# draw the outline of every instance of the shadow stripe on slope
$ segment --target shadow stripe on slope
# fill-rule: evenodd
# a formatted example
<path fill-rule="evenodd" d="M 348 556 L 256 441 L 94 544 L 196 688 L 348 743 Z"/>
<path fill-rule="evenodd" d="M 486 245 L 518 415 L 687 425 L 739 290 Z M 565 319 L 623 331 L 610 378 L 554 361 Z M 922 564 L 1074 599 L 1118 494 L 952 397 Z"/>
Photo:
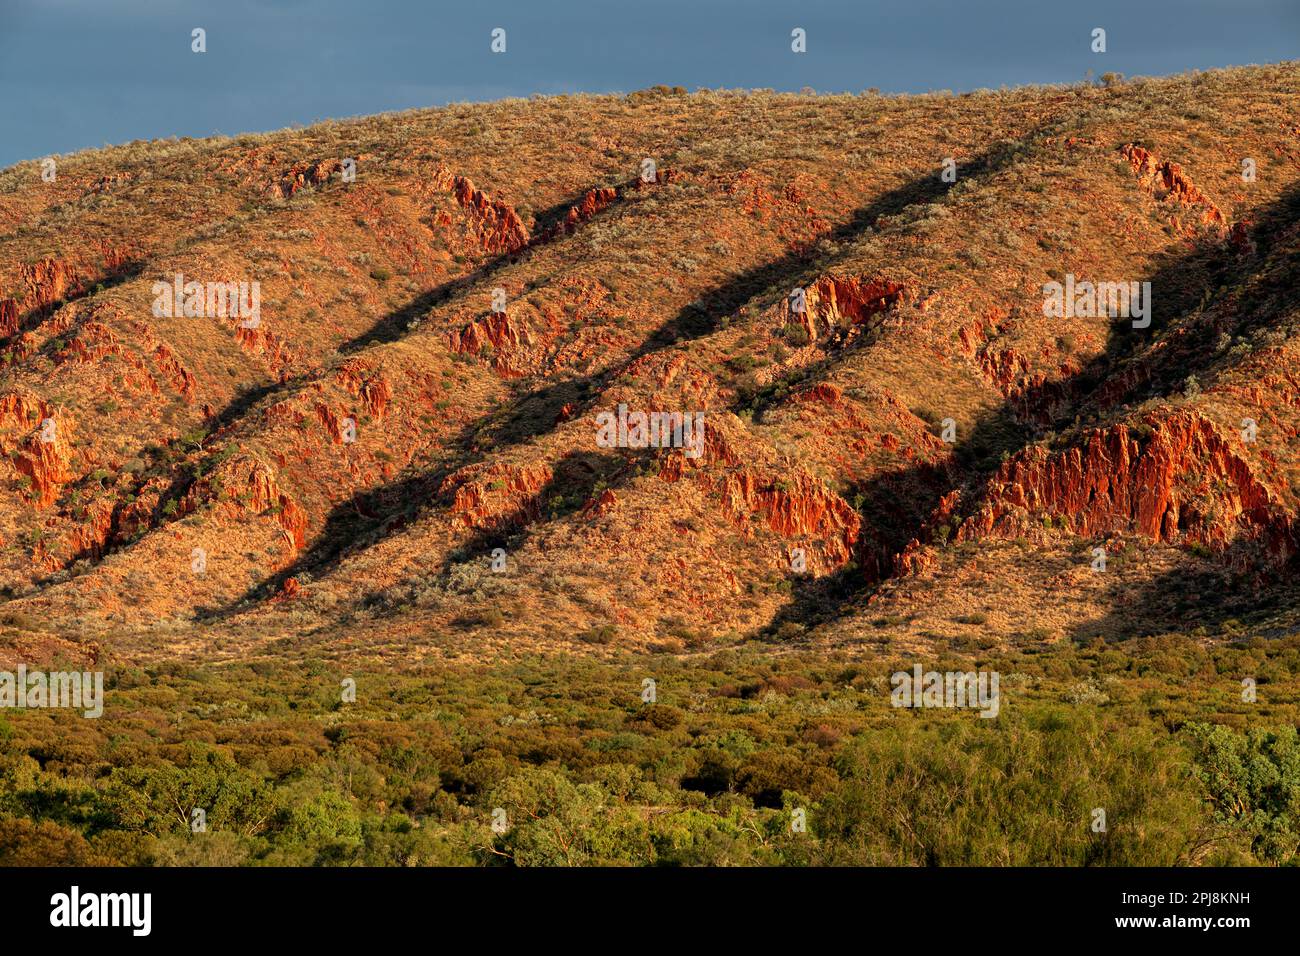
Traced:
<path fill-rule="evenodd" d="M 484 433 L 478 424 L 471 425 L 453 445 L 490 447 L 495 451 L 526 442 L 543 431 L 516 427 L 525 421 L 553 423 L 560 407 L 585 393 L 605 387 L 637 359 L 713 333 L 717 327 L 693 325 L 699 306 L 688 306 L 650 335 L 622 364 L 601 374 L 550 385 L 526 393 L 494 433 Z M 319 573 L 351 551 L 358 538 L 369 538 L 382 529 L 385 534 L 406 523 L 410 516 L 380 512 L 372 518 L 360 517 L 362 499 L 369 510 L 377 501 L 394 498 L 380 487 L 335 507 L 318 537 L 292 565 L 250 590 L 238 604 L 274 593 L 290 578 L 305 572 Z M 817 258 L 809 252 L 793 252 L 744 272 L 700 297 L 711 305 L 711 314 L 730 315 L 757 297 L 806 274 Z M 950 185 L 942 181 L 937 169 L 891 190 L 863 206 L 831 232 L 834 242 L 851 242 L 886 217 L 897 215 L 909 206 L 945 195 Z M 1050 134 L 1057 126 L 1053 122 L 981 154 L 965 164 L 968 177 L 987 176 L 1011 162 L 1024 144 Z M 615 488 L 630 469 L 621 474 L 601 475 Z M 439 470 L 445 474 L 472 463 L 472 458 Z M 479 539 L 484 546 L 500 534 Z"/>

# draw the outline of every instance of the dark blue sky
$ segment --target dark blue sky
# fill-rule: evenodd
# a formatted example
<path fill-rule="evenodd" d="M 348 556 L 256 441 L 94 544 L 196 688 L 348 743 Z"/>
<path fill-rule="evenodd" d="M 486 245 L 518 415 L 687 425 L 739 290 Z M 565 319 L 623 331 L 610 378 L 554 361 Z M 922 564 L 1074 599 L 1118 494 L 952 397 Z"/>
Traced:
<path fill-rule="evenodd" d="M 661 83 L 688 87 L 767 87 L 784 90 L 920 92 L 1081 80 L 1086 70 L 1144 76 L 1300 57 L 1300 0 L 643 0 L 164 0 L 0 0 L 0 168 L 22 159 L 142 138 L 262 131 L 329 118 L 534 93 L 630 91 Z M 808 32 L 808 53 L 790 52 L 790 30 L 798 25 Z M 506 28 L 508 49 L 502 56 L 489 52 L 490 30 Z M 1108 53 L 1090 52 L 1091 29 L 1107 29 Z M 206 28 L 208 53 L 192 54 L 192 28 Z"/>

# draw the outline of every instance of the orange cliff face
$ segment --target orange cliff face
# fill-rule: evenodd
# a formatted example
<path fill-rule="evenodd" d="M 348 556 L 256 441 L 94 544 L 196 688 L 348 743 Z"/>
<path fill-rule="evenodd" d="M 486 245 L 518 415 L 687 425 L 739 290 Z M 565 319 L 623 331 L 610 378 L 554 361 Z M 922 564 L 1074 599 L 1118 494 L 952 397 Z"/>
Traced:
<path fill-rule="evenodd" d="M 62 486 L 74 477 L 70 467 L 71 447 L 66 434 L 71 422 L 66 415 L 61 419 L 45 419 L 54 427 L 42 427 L 22 441 L 13 456 L 13 463 L 18 472 L 30 479 L 33 497 L 38 507 L 47 508 L 53 504 Z"/>
<path fill-rule="evenodd" d="M 902 283 L 877 278 L 868 280 L 855 276 L 822 276 L 803 291 L 803 307 L 795 316 L 811 340 L 841 326 L 857 326 L 899 304 L 908 300 L 909 292 Z"/>
<path fill-rule="evenodd" d="M 62 486 L 73 478 L 71 466 L 73 444 L 70 437 L 75 423 L 67 412 L 56 412 L 45 402 L 29 393 L 11 390 L 0 397 L 0 429 L 16 435 L 18 439 L 0 437 L 0 448 L 9 458 L 15 470 L 29 481 L 29 497 L 41 509 L 49 508 L 54 502 Z"/>
<path fill-rule="evenodd" d="M 1279 495 L 1268 488 L 1242 453 L 1239 439 L 1226 437 L 1214 424 L 1194 412 L 1180 412 L 1137 428 L 1122 424 L 1089 433 L 1079 445 L 1054 453 L 1036 446 L 1017 455 L 997 470 L 977 511 L 962 524 L 958 537 L 966 541 L 992 535 L 1013 536 L 1023 532 L 1036 515 L 1060 516 L 1074 533 L 1088 537 L 1130 530 L 1159 541 L 1196 543 L 1224 550 L 1241 536 L 1259 539 L 1270 562 L 1283 565 L 1297 553 L 1297 531 L 1294 518 L 1282 506 Z"/>
<path fill-rule="evenodd" d="M 20 324 L 22 311 L 38 312 L 46 309 L 63 298 L 76 284 L 74 269 L 65 261 L 54 258 L 47 258 L 19 266 L 17 279 L 23 290 L 22 300 L 9 296 L 0 298 L 0 337 L 13 337 L 21 331 Z"/>
<path fill-rule="evenodd" d="M 64 260 L 48 258 L 22 267 L 21 278 L 27 290 L 26 301 L 32 309 L 44 308 L 64 298 L 76 282 L 73 268 Z"/>
<path fill-rule="evenodd" d="M 512 322 L 508 312 L 500 311 L 474 321 L 460 331 L 451 333 L 449 343 L 451 350 L 459 354 L 476 354 L 486 347 L 499 350 L 531 344 L 533 335 L 525 324 Z"/>
<path fill-rule="evenodd" d="M 7 337 L 16 335 L 19 329 L 19 313 L 17 300 L 11 298 L 0 299 L 0 336 Z"/>

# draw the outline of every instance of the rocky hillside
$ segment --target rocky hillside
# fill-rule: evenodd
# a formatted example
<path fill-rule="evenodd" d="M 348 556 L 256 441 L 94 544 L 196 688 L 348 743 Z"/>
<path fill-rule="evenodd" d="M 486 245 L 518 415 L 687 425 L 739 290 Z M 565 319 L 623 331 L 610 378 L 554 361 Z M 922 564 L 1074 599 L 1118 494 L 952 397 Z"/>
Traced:
<path fill-rule="evenodd" d="M 1300 66 L 1289 64 L 1126 83 L 913 97 L 788 95 L 651 89 L 624 97 L 560 97 L 451 107 L 232 139 L 145 142 L 16 165 L 0 177 L 0 658 L 215 657 L 326 646 L 419 658 L 433 651 L 479 659 L 502 648 L 717 647 L 743 641 L 911 646 L 956 636 L 984 646 L 1171 631 L 1279 633 L 1291 629 L 1300 504 Z M 684 415 L 687 427 L 638 442 L 638 414 Z"/>

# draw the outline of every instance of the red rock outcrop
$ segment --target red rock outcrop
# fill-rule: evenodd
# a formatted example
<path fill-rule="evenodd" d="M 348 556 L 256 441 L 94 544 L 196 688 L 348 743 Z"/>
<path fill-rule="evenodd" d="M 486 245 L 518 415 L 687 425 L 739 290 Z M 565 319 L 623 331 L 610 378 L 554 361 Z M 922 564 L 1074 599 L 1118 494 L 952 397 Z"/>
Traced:
<path fill-rule="evenodd" d="M 842 401 L 843 393 L 839 387 L 831 383 L 820 383 L 796 394 L 793 399 L 802 402 L 816 402 L 831 405 L 837 405 Z"/>
<path fill-rule="evenodd" d="M 37 337 L 31 332 L 22 333 L 5 348 L 5 355 L 12 354 L 14 357 L 13 361 L 19 361 L 32 355 L 36 352 L 40 343 Z"/>
<path fill-rule="evenodd" d="M 859 390 L 855 395 L 846 394 L 838 385 L 822 382 L 790 395 L 788 407 L 805 423 L 831 442 L 834 449 L 830 456 L 837 461 L 844 474 L 851 474 L 878 449 L 897 453 L 902 460 L 912 462 L 918 478 L 922 474 L 923 462 L 943 461 L 951 454 L 951 448 L 932 432 L 929 424 L 917 416 L 888 389 Z"/>
<path fill-rule="evenodd" d="M 607 488 L 599 495 L 588 500 L 584 505 L 581 512 L 583 517 L 596 517 L 603 516 L 611 512 L 617 504 L 618 500 L 613 490 Z"/>
<path fill-rule="evenodd" d="M 493 363 L 498 373 L 507 378 L 516 378 L 526 374 L 527 369 L 514 362 L 511 352 L 534 345 L 534 337 L 527 323 L 513 320 L 507 312 L 494 312 L 472 321 L 464 329 L 450 333 L 449 347 L 453 353 L 479 355 L 487 348 L 495 353 Z"/>
<path fill-rule="evenodd" d="M 773 474 L 772 469 L 755 467 L 742 452 L 736 450 L 723 432 L 706 423 L 703 454 L 697 459 L 688 459 L 681 450 L 672 450 L 662 459 L 659 478 L 671 483 L 691 476 L 704 487 L 719 494 L 733 522 L 748 529 L 751 516 L 758 513 L 771 531 L 788 538 L 812 538 L 818 540 L 824 563 L 831 568 L 840 567 L 851 559 L 862 529 L 860 516 L 847 502 L 829 490 L 816 478 L 797 468 Z"/>
<path fill-rule="evenodd" d="M 903 551 L 894 556 L 893 563 L 893 573 L 896 577 L 920 575 L 934 566 L 935 560 L 933 551 L 915 538 L 910 540 Z"/>
<path fill-rule="evenodd" d="M 1160 159 L 1144 148 L 1133 144 L 1126 144 L 1120 151 L 1138 176 L 1140 184 L 1159 201 L 1172 200 L 1176 203 L 1196 209 L 1200 226 L 1222 229 L 1226 226 L 1225 217 L 1213 202 L 1195 185 L 1179 164 Z"/>
<path fill-rule="evenodd" d="M 343 427 L 344 420 L 347 416 L 338 416 L 329 405 L 324 402 L 317 402 L 314 407 L 315 413 L 334 444 L 342 444 L 344 440 Z"/>
<path fill-rule="evenodd" d="M 474 217 L 480 242 L 486 251 L 494 253 L 510 253 L 518 251 L 529 244 L 530 239 L 527 229 L 513 207 L 504 201 L 492 199 L 464 176 L 456 175 L 450 178 L 448 188 L 458 203 Z"/>
<path fill-rule="evenodd" d="M 81 324 L 76 335 L 59 356 L 77 362 L 89 363 L 100 361 L 109 355 L 122 356 L 122 350 L 116 335 L 108 326 L 96 321 L 89 321 Z"/>
<path fill-rule="evenodd" d="M 0 438 L 0 451 L 9 457 L 18 472 L 29 479 L 32 498 L 38 507 L 48 507 L 56 500 L 60 487 L 74 477 L 70 464 L 72 455 L 68 435 L 73 423 L 67 413 L 54 413 L 44 401 L 25 391 L 10 391 L 0 397 L 0 429 L 16 427 L 22 435 L 15 444 Z M 52 427 L 44 425 L 47 421 L 52 423 Z"/>
<path fill-rule="evenodd" d="M 302 162 L 294 164 L 277 183 L 273 184 L 268 190 L 269 194 L 287 199 L 293 196 L 300 189 L 308 187 L 316 187 L 326 182 L 332 174 L 342 169 L 342 162 L 337 159 L 326 159 L 315 162 Z"/>
<path fill-rule="evenodd" d="M 70 465 L 72 454 L 67 435 L 71 426 L 70 418 L 66 415 L 57 415 L 52 418 L 42 420 L 35 431 L 21 441 L 12 456 L 13 463 L 19 473 L 29 477 L 33 499 L 39 508 L 49 507 L 57 499 L 60 488 L 75 477 Z M 46 421 L 53 422 L 53 427 L 45 426 Z"/>
<path fill-rule="evenodd" d="M 187 492 L 179 508 L 180 514 L 189 514 L 197 510 L 203 502 L 219 501 L 229 514 L 253 513 L 260 515 L 271 512 L 291 549 L 295 551 L 304 546 L 308 524 L 306 511 L 280 488 L 272 470 L 263 462 L 245 457 L 237 457 L 222 465 L 216 473 L 194 483 Z M 230 490 L 230 496 L 217 489 Z"/>
<path fill-rule="evenodd" d="M 195 376 L 181 361 L 175 350 L 167 343 L 159 340 L 152 326 L 146 322 L 136 319 L 127 321 L 133 333 L 130 337 L 137 342 L 142 351 L 151 355 L 160 374 L 187 403 L 193 399 L 197 383 Z M 145 376 L 153 380 L 144 363 L 132 354 L 124 356 L 125 360 Z M 154 387 L 149 389 L 153 394 L 159 394 L 155 380 Z M 116 343 L 116 336 L 112 336 L 112 341 Z"/>
<path fill-rule="evenodd" d="M 56 363 L 94 364 L 113 359 L 120 370 L 121 383 L 147 394 L 158 395 L 161 391 L 158 381 L 143 358 L 131 347 L 124 346 L 113 328 L 97 320 L 84 318 L 84 313 L 74 321 L 68 313 L 62 313 L 59 318 L 49 323 L 48 328 L 56 334 L 71 333 L 69 337 L 53 356 Z"/>
<path fill-rule="evenodd" d="M 746 169 L 739 172 L 718 177 L 726 194 L 740 198 L 743 210 L 765 223 L 775 218 L 779 223 L 778 229 L 783 240 L 793 249 L 805 253 L 818 237 L 830 231 L 832 225 L 817 209 L 807 203 L 805 192 L 796 181 L 788 183 L 783 187 L 778 186 L 769 176 L 751 169 Z"/>
<path fill-rule="evenodd" d="M 270 468 L 260 462 L 255 462 L 249 467 L 244 483 L 248 496 L 248 508 L 257 513 L 273 510 L 278 524 L 295 551 L 304 545 L 307 522 L 305 512 L 291 497 L 281 491 Z"/>
<path fill-rule="evenodd" d="M 589 219 L 616 201 L 619 195 L 618 190 L 612 187 L 590 189 L 578 204 L 571 208 L 565 220 L 566 231 L 572 232 L 575 227 Z"/>
<path fill-rule="evenodd" d="M 26 303 L 29 309 L 38 309 L 46 307 L 64 298 L 76 283 L 74 271 L 68 263 L 59 259 L 47 258 L 34 263 L 21 266 L 20 277 L 27 289 Z"/>
<path fill-rule="evenodd" d="M 1063 358 L 1047 345 L 1042 348 L 1037 363 L 1010 346 L 995 347 L 996 339 L 1007 330 L 1009 322 L 992 311 L 958 328 L 958 340 L 966 357 L 974 364 L 983 378 L 1011 402 L 1012 407 L 1020 419 L 1044 424 L 1054 420 L 1065 403 L 1074 397 L 1073 388 L 1081 367 L 1069 357 Z"/>
<path fill-rule="evenodd" d="M 382 420 L 387 407 L 392 397 L 392 389 L 388 381 L 382 378 L 376 378 L 366 382 L 361 388 L 360 397 L 371 414 L 377 420 Z"/>
<path fill-rule="evenodd" d="M 564 219 L 532 236 L 512 205 L 501 200 L 493 199 L 468 178 L 440 168 L 434 178 L 434 185 L 451 193 L 461 207 L 471 213 L 475 223 L 475 230 L 480 246 L 490 253 L 513 253 L 553 241 L 563 236 L 572 234 L 584 223 L 622 198 L 628 188 L 641 189 L 651 185 L 672 181 L 677 176 L 672 170 L 659 170 L 654 180 L 648 183 L 638 178 L 629 186 L 613 187 L 593 187 L 587 191 L 579 202 L 570 207 Z M 435 218 L 440 225 L 449 226 L 452 220 L 444 213 Z"/>
<path fill-rule="evenodd" d="M 1053 453 L 1037 446 L 1026 449 L 1002 465 L 989 484 L 981 506 L 960 527 L 957 538 L 965 540 L 991 535 L 1017 536 L 1039 515 L 1062 516 L 1074 533 L 1087 536 L 1131 530 L 1164 542 L 1193 542 L 1223 550 L 1240 535 L 1261 541 L 1270 560 L 1281 563 L 1297 552 L 1296 526 L 1277 498 L 1256 475 L 1235 440 L 1224 437 L 1212 423 L 1192 410 L 1181 410 L 1163 419 L 1150 419 L 1140 431 L 1123 424 L 1090 432 L 1081 445 Z"/>
<path fill-rule="evenodd" d="M 17 302 L 12 298 L 0 299 L 0 336 L 8 337 L 17 334 L 19 327 L 19 314 Z"/>
<path fill-rule="evenodd" d="M 154 358 L 172 385 L 181 395 L 186 402 L 192 400 L 196 386 L 195 377 L 181 362 L 172 349 L 164 343 L 158 343 L 153 352 Z"/>
<path fill-rule="evenodd" d="M 12 390 L 0 396 L 0 429 L 14 423 L 25 430 L 50 415 L 50 408 L 43 400 L 28 392 L 19 390 Z"/>
<path fill-rule="evenodd" d="M 111 502 L 103 501 L 91 504 L 77 514 L 78 521 L 69 538 L 72 555 L 97 559 L 106 551 L 113 536 L 114 522 L 113 517 L 114 507 Z"/>
<path fill-rule="evenodd" d="M 772 531 L 787 538 L 812 537 L 822 541 L 826 558 L 831 567 L 841 566 L 850 559 L 861 529 L 861 517 L 838 496 L 828 491 L 820 481 L 802 472 L 796 472 L 789 478 L 775 479 L 749 471 L 727 474 L 719 488 L 724 502 L 735 517 L 745 520 L 753 513 L 761 514 Z"/>
<path fill-rule="evenodd" d="M 856 326 L 902 302 L 908 301 L 910 295 L 904 284 L 884 279 L 867 279 L 856 276 L 830 276 L 822 276 L 804 290 L 805 311 L 793 315 L 812 339 L 842 325 Z"/>
<path fill-rule="evenodd" d="M 359 360 L 352 360 L 341 365 L 334 374 L 335 380 L 354 397 L 360 399 L 370 413 L 377 420 L 381 420 L 393 395 L 392 387 L 388 380 L 380 375 L 374 374 L 370 366 Z"/>
<path fill-rule="evenodd" d="M 307 515 L 303 508 L 287 495 L 279 494 L 278 499 L 280 507 L 276 517 L 289 542 L 295 550 L 302 548 L 305 542 L 307 526 Z"/>
<path fill-rule="evenodd" d="M 570 208 L 564 219 L 533 239 L 533 244 L 550 241 L 564 235 L 573 234 L 579 226 L 618 200 L 621 193 L 615 186 L 590 189 L 579 203 Z"/>
<path fill-rule="evenodd" d="M 450 512 L 461 526 L 472 528 L 494 528 L 533 521 L 539 517 L 541 504 L 537 493 L 553 479 L 553 470 L 545 461 L 523 466 L 507 463 L 499 463 L 488 466 L 471 466 L 446 477 L 439 489 L 439 495 L 453 495 Z"/>
<path fill-rule="evenodd" d="M 288 371 L 294 360 L 294 354 L 278 336 L 263 327 L 252 328 L 239 324 L 235 330 L 236 341 L 246 352 L 263 358 L 273 372 L 282 380 L 287 377 Z"/>
<path fill-rule="evenodd" d="M 135 175 L 125 171 L 102 176 L 93 181 L 90 186 L 89 192 L 96 194 L 107 192 L 120 185 L 129 183 L 135 180 Z"/>
<path fill-rule="evenodd" d="M 507 312 L 493 312 L 468 324 L 465 328 L 450 335 L 449 344 L 452 351 L 461 354 L 478 354 L 486 345 L 498 350 L 532 344 L 533 337 L 526 323 L 512 321 Z"/>
<path fill-rule="evenodd" d="M 139 258 L 137 251 L 127 246 L 122 246 L 102 238 L 97 244 L 104 271 L 107 275 L 112 276 L 120 274 Z"/>

